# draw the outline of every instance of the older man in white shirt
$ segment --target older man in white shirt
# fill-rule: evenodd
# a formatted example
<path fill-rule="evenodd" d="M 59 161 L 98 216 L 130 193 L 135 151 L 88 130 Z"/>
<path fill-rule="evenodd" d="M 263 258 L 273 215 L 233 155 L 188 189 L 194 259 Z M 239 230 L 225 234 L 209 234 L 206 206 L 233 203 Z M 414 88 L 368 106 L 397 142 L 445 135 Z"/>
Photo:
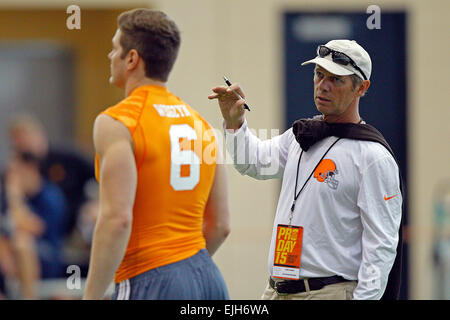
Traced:
<path fill-rule="evenodd" d="M 371 62 L 369 54 L 355 41 L 345 40 L 333 40 L 317 48 L 317 57 L 302 64 L 315 64 L 314 75 L 314 99 L 317 109 L 322 115 L 310 120 L 296 121 L 293 128 L 274 138 L 262 141 L 248 130 L 244 112 L 244 94 L 238 85 L 214 88 L 209 98 L 218 100 L 224 120 L 227 148 L 234 160 L 234 166 L 241 173 L 257 179 L 282 178 L 282 186 L 275 218 L 268 262 L 270 277 L 262 299 L 381 299 L 388 284 L 389 275 L 398 254 L 399 236 L 403 200 L 398 166 L 388 145 L 377 130 L 363 122 L 359 114 L 359 101 L 370 86 Z"/>

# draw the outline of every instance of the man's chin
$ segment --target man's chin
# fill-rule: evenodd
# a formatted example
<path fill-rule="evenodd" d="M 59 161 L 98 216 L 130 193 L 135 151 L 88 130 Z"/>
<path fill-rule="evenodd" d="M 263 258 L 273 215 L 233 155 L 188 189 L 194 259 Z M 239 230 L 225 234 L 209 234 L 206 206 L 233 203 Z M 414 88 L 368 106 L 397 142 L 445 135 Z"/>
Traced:
<path fill-rule="evenodd" d="M 316 108 L 320 113 L 324 115 L 324 116 L 329 114 L 329 110 L 324 105 L 316 103 Z"/>
<path fill-rule="evenodd" d="M 116 81 L 114 77 L 112 76 L 110 76 L 109 79 L 109 83 L 116 86 L 120 88 L 123 88 L 124 87 L 123 84 L 119 83 L 121 82 Z"/>

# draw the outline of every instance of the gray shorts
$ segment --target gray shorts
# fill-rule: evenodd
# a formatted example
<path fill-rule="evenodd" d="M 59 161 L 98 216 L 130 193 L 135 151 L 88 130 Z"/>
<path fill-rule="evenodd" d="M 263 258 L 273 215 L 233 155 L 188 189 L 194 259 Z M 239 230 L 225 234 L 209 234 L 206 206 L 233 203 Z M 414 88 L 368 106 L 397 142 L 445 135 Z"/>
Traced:
<path fill-rule="evenodd" d="M 203 249 L 193 256 L 183 260 L 147 271 L 134 277 L 123 281 L 115 285 L 115 289 L 112 298 L 114 300 L 229 300 L 229 295 L 226 285 L 221 273 L 211 258 L 206 249 Z"/>

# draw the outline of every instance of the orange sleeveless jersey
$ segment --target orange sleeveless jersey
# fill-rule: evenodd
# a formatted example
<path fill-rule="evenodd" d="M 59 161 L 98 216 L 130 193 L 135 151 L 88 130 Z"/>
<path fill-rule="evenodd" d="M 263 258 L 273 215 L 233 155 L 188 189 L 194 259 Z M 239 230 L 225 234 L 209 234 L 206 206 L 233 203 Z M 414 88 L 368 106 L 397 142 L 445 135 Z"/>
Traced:
<path fill-rule="evenodd" d="M 192 108 L 163 87 L 150 85 L 137 88 L 125 99 L 102 113 L 122 122 L 129 130 L 133 138 L 135 149 L 134 153 L 137 169 L 137 188 L 133 210 L 132 231 L 125 255 L 115 275 L 115 283 L 120 282 L 152 269 L 182 260 L 194 255 L 206 245 L 202 231 L 204 210 L 208 199 L 214 178 L 216 163 L 216 143 L 214 133 L 208 123 Z M 99 163 L 96 157 L 96 176 L 99 181 Z"/>

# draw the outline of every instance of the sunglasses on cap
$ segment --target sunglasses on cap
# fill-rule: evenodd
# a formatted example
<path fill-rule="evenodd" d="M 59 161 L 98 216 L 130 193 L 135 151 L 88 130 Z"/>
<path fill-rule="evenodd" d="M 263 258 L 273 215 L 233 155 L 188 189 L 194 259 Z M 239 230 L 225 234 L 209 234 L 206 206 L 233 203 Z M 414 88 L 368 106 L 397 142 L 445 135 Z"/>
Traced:
<path fill-rule="evenodd" d="M 368 80 L 365 74 L 350 57 L 343 53 L 338 51 L 333 50 L 323 45 L 319 45 L 317 49 L 317 54 L 322 58 L 323 58 L 331 53 L 333 62 L 337 63 L 341 65 L 346 65 L 350 64 L 352 66 L 361 73 L 364 78 L 364 80 Z"/>

